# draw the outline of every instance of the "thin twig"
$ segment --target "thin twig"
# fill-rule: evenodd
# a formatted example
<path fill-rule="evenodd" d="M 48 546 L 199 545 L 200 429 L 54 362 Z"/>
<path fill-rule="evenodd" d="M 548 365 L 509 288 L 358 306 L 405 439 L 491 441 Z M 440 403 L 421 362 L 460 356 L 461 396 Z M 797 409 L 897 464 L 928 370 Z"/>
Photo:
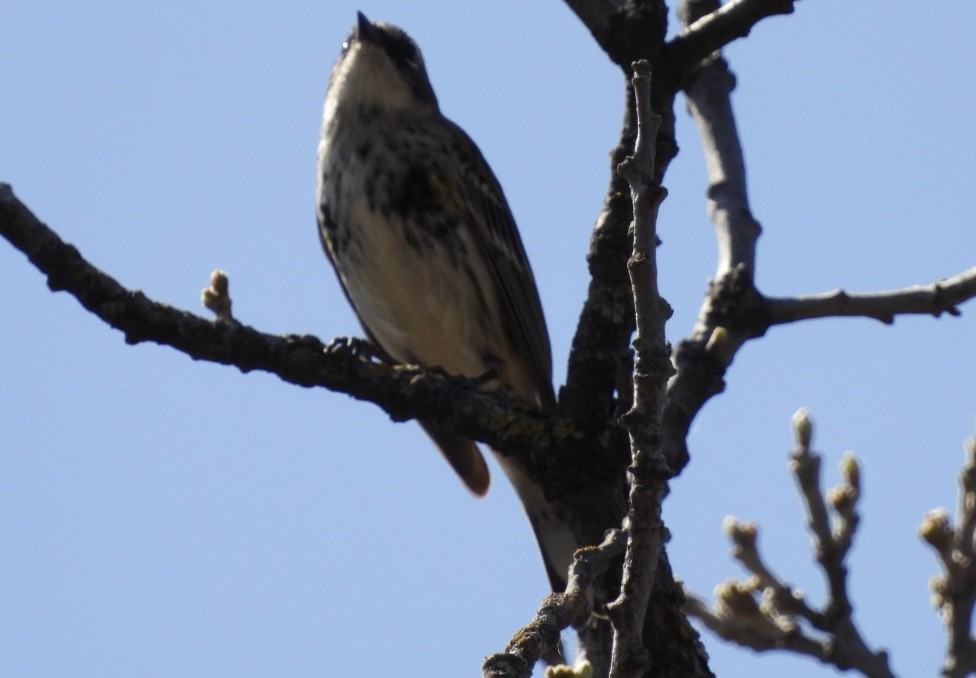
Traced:
<path fill-rule="evenodd" d="M 552 593 L 544 599 L 532 621 L 513 635 L 504 652 L 489 656 L 484 662 L 482 668 L 483 678 L 527 678 L 531 675 L 534 664 L 546 653 L 558 645 L 561 631 L 586 619 L 592 611 L 589 593 L 592 587 L 608 568 L 611 562 L 623 552 L 626 542 L 625 533 L 613 529 L 599 546 L 582 548 L 574 554 L 574 560 L 569 572 L 568 584 L 564 593 Z"/>
<path fill-rule="evenodd" d="M 732 556 L 754 577 L 752 588 L 761 592 L 775 603 L 778 610 L 789 612 L 790 616 L 799 616 L 815 625 L 823 624 L 822 615 L 808 605 L 803 597 L 797 596 L 795 590 L 788 584 L 780 579 L 765 562 L 758 548 L 758 526 L 754 523 L 738 521 L 731 517 L 727 517 L 722 528 L 733 544 Z M 787 626 L 791 628 L 796 625 L 791 623 Z"/>
<path fill-rule="evenodd" d="M 976 559 L 973 554 L 976 543 L 976 436 L 966 441 L 966 461 L 960 473 L 960 491 L 957 524 L 953 529 L 947 510 L 934 510 L 927 515 L 919 531 L 924 541 L 934 548 L 942 566 L 943 575 L 932 580 L 933 602 L 941 611 L 948 635 L 948 644 L 941 674 L 947 678 L 960 678 L 976 673 L 976 639 L 972 634 L 973 615 L 976 604 Z"/>
<path fill-rule="evenodd" d="M 722 5 L 715 0 L 696 1 L 686 0 L 682 4 L 681 17 L 684 30 L 666 45 L 665 59 L 673 68 L 669 74 L 679 86 L 685 84 L 703 60 L 733 41 L 747 36 L 753 27 L 762 20 L 775 15 L 789 14 L 794 11 L 795 0 L 732 0 Z M 697 6 L 705 6 L 709 10 L 703 13 Z"/>
<path fill-rule="evenodd" d="M 663 447 L 665 457 L 676 472 L 688 462 L 686 439 L 692 421 L 708 399 L 724 389 L 724 371 L 748 336 L 746 332 L 724 330 L 719 342 L 713 337 L 721 327 L 715 311 L 719 304 L 719 293 L 728 286 L 736 288 L 738 279 L 745 278 L 750 288 L 755 265 L 756 245 L 761 229 L 751 212 L 746 187 L 745 163 L 730 97 L 736 83 L 724 60 L 710 51 L 698 56 L 692 77 L 685 86 L 689 112 L 697 127 L 704 151 L 708 180 L 708 212 L 715 229 L 718 250 L 715 276 L 690 335 L 678 345 L 674 358 L 678 373 L 669 385 L 667 409 L 664 416 Z M 680 10 L 685 34 L 698 35 L 709 26 L 716 26 L 715 17 L 722 11 L 717 0 L 684 0 Z M 740 12 L 759 3 L 735 3 Z M 677 43 L 669 45 L 668 50 L 678 49 L 682 42 L 676 38 Z"/>
<path fill-rule="evenodd" d="M 711 631 L 724 640 L 758 652 L 773 651 L 786 651 L 814 658 L 824 663 L 829 663 L 830 645 L 808 635 L 788 619 L 774 614 L 757 600 L 759 592 L 751 583 L 727 582 L 715 588 L 716 602 L 714 609 L 708 607 L 705 602 L 693 594 L 686 592 L 686 610 L 689 615 L 699 620 Z"/>
<path fill-rule="evenodd" d="M 748 582 L 729 582 L 716 588 L 716 607 L 710 611 L 702 601 L 688 594 L 687 612 L 723 638 L 758 651 L 786 650 L 813 657 L 843 670 L 857 670 L 869 677 L 886 678 L 893 677 L 885 650 L 872 651 L 853 622 L 853 611 L 847 590 L 847 568 L 845 563 L 859 520 L 856 508 L 860 495 L 860 470 L 853 456 L 847 454 L 841 464 L 844 482 L 824 495 L 820 483 L 821 456 L 810 449 L 813 427 L 807 410 L 799 410 L 792 421 L 797 444 L 789 461 L 808 512 L 808 525 L 813 536 L 817 561 L 828 581 L 828 600 L 821 610 L 813 608 L 801 593 L 772 572 L 759 551 L 757 525 L 726 519 L 725 530 L 734 546 L 733 555 L 752 576 Z"/>
<path fill-rule="evenodd" d="M 957 305 L 976 297 L 976 266 L 954 276 L 925 285 L 871 293 L 848 293 L 842 290 L 837 290 L 823 294 L 782 298 L 765 298 L 768 309 L 768 326 L 815 318 L 860 316 L 875 319 L 886 324 L 892 324 L 898 315 L 917 314 L 939 316 L 944 313 L 954 316 L 961 315 Z"/>
<path fill-rule="evenodd" d="M 976 268 L 930 285 L 870 294 L 849 294 L 839 291 L 826 294 L 785 298 L 766 298 L 755 288 L 756 246 L 761 229 L 751 212 L 746 187 L 745 164 L 730 99 L 735 80 L 722 56 L 709 52 L 766 17 L 793 4 L 784 0 L 736 0 L 720 6 L 718 0 L 684 0 L 680 11 L 685 31 L 667 47 L 664 61 L 687 63 L 689 53 L 705 59 L 683 81 L 689 108 L 702 140 L 709 180 L 708 211 L 715 228 L 718 251 L 716 272 L 691 334 L 677 345 L 674 356 L 677 374 L 669 386 L 662 441 L 665 457 L 677 473 L 690 459 L 685 441 L 692 422 L 709 398 L 725 390 L 724 373 L 741 347 L 773 326 L 804 319 L 845 316 L 871 317 L 890 324 L 898 314 L 959 315 L 959 304 L 976 297 Z"/>
<path fill-rule="evenodd" d="M 647 60 L 633 63 L 638 130 L 634 154 L 622 163 L 618 171 L 630 184 L 633 206 L 633 251 L 628 263 L 635 307 L 636 334 L 634 339 L 635 357 L 633 406 L 623 419 L 630 435 L 633 462 L 630 467 L 631 487 L 629 495 L 628 538 L 620 595 L 608 608 L 614 636 L 610 678 L 639 677 L 648 669 L 650 658 L 642 639 L 645 616 L 663 542 L 664 528 L 660 515 L 661 505 L 667 490 L 668 468 L 660 453 L 660 423 L 666 397 L 666 383 L 673 371 L 663 328 L 671 312 L 657 289 L 656 246 L 656 223 L 658 208 L 666 193 L 653 179 L 656 138 L 661 119 L 651 109 L 651 70 Z"/>

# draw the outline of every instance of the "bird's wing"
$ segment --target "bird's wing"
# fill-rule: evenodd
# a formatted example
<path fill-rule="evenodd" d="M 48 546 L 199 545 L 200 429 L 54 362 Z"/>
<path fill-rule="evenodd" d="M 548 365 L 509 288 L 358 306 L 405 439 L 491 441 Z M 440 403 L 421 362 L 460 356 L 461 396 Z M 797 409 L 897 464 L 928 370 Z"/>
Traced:
<path fill-rule="evenodd" d="M 518 356 L 523 357 L 531 371 L 539 400 L 544 410 L 550 410 L 554 404 L 550 342 L 542 308 L 532 271 L 512 214 L 500 185 L 477 146 L 460 127 L 446 120 L 453 137 L 450 149 L 456 156 L 455 172 L 446 175 L 446 180 L 454 182 L 458 193 L 469 208 L 470 220 L 477 244 L 501 293 L 501 301 L 507 333 L 513 343 Z"/>

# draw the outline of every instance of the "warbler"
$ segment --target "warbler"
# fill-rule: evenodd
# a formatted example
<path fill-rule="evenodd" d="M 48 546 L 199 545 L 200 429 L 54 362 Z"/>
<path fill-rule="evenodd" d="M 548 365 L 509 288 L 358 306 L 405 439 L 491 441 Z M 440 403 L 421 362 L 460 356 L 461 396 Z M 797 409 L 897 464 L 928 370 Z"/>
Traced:
<path fill-rule="evenodd" d="M 370 340 L 389 362 L 439 368 L 451 375 L 486 379 L 487 388 L 505 388 L 547 413 L 554 405 L 549 337 L 534 276 L 501 186 L 473 140 L 440 112 L 418 45 L 396 25 L 370 21 L 360 12 L 357 24 L 343 44 L 341 55 L 332 71 L 325 99 L 321 139 L 318 147 L 317 212 L 320 239 L 344 291 Z M 560 513 L 518 461 L 495 454 L 522 501 L 536 535 L 553 588 L 561 589 L 577 543 Z M 420 422 L 467 487 L 479 497 L 489 487 L 489 468 L 474 442 Z"/>

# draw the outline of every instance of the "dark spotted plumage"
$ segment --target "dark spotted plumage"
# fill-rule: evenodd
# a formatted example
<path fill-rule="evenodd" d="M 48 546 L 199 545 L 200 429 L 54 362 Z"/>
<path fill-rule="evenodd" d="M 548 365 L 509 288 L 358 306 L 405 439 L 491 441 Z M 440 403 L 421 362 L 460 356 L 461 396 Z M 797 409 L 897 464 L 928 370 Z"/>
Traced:
<path fill-rule="evenodd" d="M 470 378 L 488 377 L 488 388 L 506 388 L 546 412 L 554 406 L 549 340 L 536 285 L 512 215 L 499 184 L 478 148 L 463 130 L 441 114 L 418 47 L 401 29 L 387 24 L 370 22 L 360 14 L 358 24 L 343 46 L 343 52 L 332 73 L 324 108 L 322 139 L 319 146 L 318 201 L 319 235 L 343 288 L 371 340 L 391 361 L 416 363 Z M 569 530 L 522 467 L 514 460 L 498 458 L 519 493 L 538 537 L 554 587 L 560 585 L 576 545 Z M 489 479 L 484 459 L 473 442 L 423 424 L 456 472 L 476 495 L 487 491 Z"/>

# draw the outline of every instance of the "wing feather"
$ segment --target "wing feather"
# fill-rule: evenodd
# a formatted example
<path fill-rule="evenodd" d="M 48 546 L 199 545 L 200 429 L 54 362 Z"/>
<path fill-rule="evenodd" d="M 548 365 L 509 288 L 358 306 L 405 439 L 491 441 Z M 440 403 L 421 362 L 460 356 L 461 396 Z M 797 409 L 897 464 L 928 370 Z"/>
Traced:
<path fill-rule="evenodd" d="M 443 172 L 442 176 L 455 183 L 456 192 L 467 207 L 475 241 L 498 289 L 504 323 L 516 356 L 531 375 L 539 405 L 546 411 L 554 406 L 550 342 L 541 303 L 532 271 L 512 214 L 499 183 L 477 146 L 460 127 L 446 120 L 452 133 L 450 151 L 456 155 L 455 172 Z"/>

